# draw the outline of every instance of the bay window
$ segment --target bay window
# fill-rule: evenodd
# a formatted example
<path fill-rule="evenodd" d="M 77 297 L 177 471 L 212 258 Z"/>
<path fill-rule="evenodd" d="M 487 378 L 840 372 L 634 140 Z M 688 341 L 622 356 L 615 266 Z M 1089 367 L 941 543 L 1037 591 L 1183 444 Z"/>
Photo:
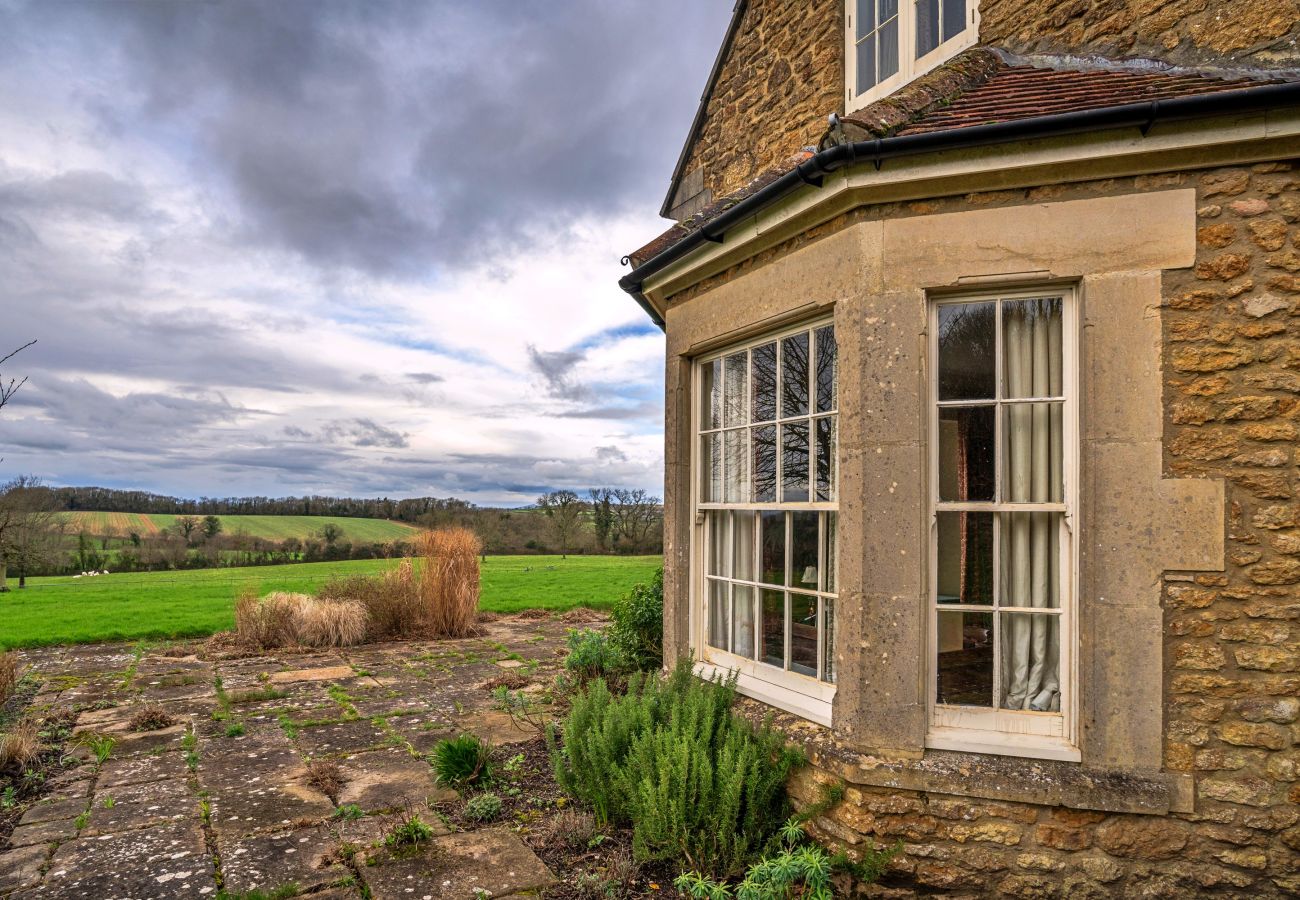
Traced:
<path fill-rule="evenodd" d="M 930 746 L 1017 753 L 1036 744 L 1044 755 L 1071 759 L 1074 635 L 1073 525 L 1076 442 L 1075 420 L 1073 294 L 1068 291 L 959 298 L 937 302 L 931 309 L 932 409 L 930 659 Z"/>
<path fill-rule="evenodd" d="M 825 698 L 834 679 L 833 645 L 836 590 L 837 438 L 838 383 L 834 327 L 826 321 L 781 332 L 697 361 L 697 412 L 697 554 L 699 599 L 696 604 L 698 655 L 705 661 L 810 697 Z"/>
<path fill-rule="evenodd" d="M 846 109 L 851 111 L 882 97 L 947 60 L 977 41 L 977 0 L 848 0 L 846 11 Z"/>

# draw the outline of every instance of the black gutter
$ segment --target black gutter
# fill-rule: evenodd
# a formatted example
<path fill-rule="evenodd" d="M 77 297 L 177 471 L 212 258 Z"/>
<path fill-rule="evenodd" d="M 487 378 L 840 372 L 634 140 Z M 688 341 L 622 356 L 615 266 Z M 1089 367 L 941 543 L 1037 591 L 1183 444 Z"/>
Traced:
<path fill-rule="evenodd" d="M 840 144 L 820 151 L 774 181 L 725 210 L 688 235 L 640 265 L 619 280 L 619 286 L 637 301 L 660 329 L 666 325 L 641 291 L 645 280 L 705 243 L 723 243 L 727 230 L 805 185 L 820 187 L 824 176 L 845 167 L 871 162 L 879 169 L 885 160 L 927 153 L 973 148 L 1011 142 L 1119 128 L 1138 127 L 1144 137 L 1155 124 L 1219 115 L 1244 113 L 1300 104 L 1300 82 L 1289 82 L 1214 93 L 1127 104 L 955 129 Z"/>

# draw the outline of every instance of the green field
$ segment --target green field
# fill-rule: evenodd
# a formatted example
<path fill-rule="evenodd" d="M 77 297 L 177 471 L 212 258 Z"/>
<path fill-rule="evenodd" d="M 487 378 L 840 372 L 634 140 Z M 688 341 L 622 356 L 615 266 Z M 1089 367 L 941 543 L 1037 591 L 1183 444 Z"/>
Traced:
<path fill-rule="evenodd" d="M 343 531 L 343 540 L 366 543 L 408 539 L 420 529 L 404 523 L 382 519 L 321 516 L 261 515 L 219 515 L 224 534 L 245 533 L 252 537 L 278 541 L 288 538 L 304 539 L 317 535 L 325 524 L 333 523 Z M 72 533 L 83 531 L 98 537 L 127 537 L 133 531 L 144 537 L 172 527 L 179 516 L 168 514 L 122 513 L 77 511 L 60 514 L 69 522 L 69 529 Z"/>
<path fill-rule="evenodd" d="M 276 590 L 312 593 L 326 579 L 339 574 L 375 574 L 397 564 L 391 560 L 359 560 L 258 567 L 115 574 L 104 576 L 30 578 L 26 589 L 0 594 L 0 648 L 127 639 L 197 637 L 232 628 L 235 596 L 250 585 L 261 593 Z M 661 563 L 660 556 L 628 557 L 592 556 L 501 556 L 488 558 L 482 568 L 482 609 L 497 612 L 512 612 L 528 608 L 564 610 L 580 606 L 605 609 L 637 583 L 648 582 Z"/>

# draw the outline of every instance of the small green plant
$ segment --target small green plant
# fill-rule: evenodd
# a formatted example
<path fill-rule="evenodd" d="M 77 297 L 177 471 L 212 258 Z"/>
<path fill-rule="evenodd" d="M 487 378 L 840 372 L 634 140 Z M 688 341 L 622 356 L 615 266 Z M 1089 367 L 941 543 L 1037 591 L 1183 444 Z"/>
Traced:
<path fill-rule="evenodd" d="M 278 716 L 278 722 L 283 732 L 289 740 L 296 740 L 300 732 L 298 724 L 293 721 L 287 712 L 281 712 Z"/>
<path fill-rule="evenodd" d="M 268 891 L 257 889 L 232 893 L 223 889 L 217 893 L 216 900 L 286 900 L 299 896 L 302 891 L 301 886 L 295 882 L 291 882 Z"/>
<path fill-rule="evenodd" d="M 245 735 L 245 726 L 239 722 L 234 722 L 226 727 L 224 733 L 226 737 L 237 737 Z"/>
<path fill-rule="evenodd" d="M 4 787 L 3 792 L 0 792 L 0 810 L 8 810 L 14 808 L 18 802 L 15 788 L 11 785 Z"/>
<path fill-rule="evenodd" d="M 662 650 L 663 634 L 663 569 L 659 568 L 649 584 L 636 584 L 629 593 L 615 603 L 611 611 L 611 622 L 608 632 L 609 642 L 616 651 L 635 668 L 645 671 L 661 669 L 663 662 Z"/>
<path fill-rule="evenodd" d="M 111 795 L 105 795 L 101 801 L 101 806 L 106 809 L 112 809 L 116 803 L 115 798 Z"/>
<path fill-rule="evenodd" d="M 570 629 L 566 641 L 569 652 L 564 662 L 565 668 L 584 682 L 598 678 L 615 679 L 630 668 L 628 659 L 611 642 L 605 632 L 589 629 Z"/>
<path fill-rule="evenodd" d="M 363 818 L 365 814 L 364 810 L 357 804 L 345 804 L 338 807 L 334 812 L 332 818 L 339 819 L 345 821 L 354 821 Z"/>
<path fill-rule="evenodd" d="M 490 792 L 474 795 L 466 804 L 465 809 L 466 816 L 473 821 L 480 822 L 492 821 L 499 817 L 503 809 L 503 802 L 497 794 Z"/>
<path fill-rule="evenodd" d="M 98 764 L 103 764 L 111 756 L 112 750 L 116 743 L 115 739 L 107 735 L 96 735 L 89 738 L 86 743 L 94 756 Z"/>
<path fill-rule="evenodd" d="M 184 756 L 184 760 L 187 767 L 191 772 L 196 772 L 200 761 L 200 755 L 195 751 L 187 751 Z"/>
<path fill-rule="evenodd" d="M 490 748 L 475 735 L 466 733 L 457 737 L 440 741 L 431 753 L 431 764 L 439 781 L 444 784 L 456 787 L 486 783 L 491 778 Z"/>
<path fill-rule="evenodd" d="M 417 814 L 407 811 L 392 827 L 385 836 L 384 843 L 391 851 L 397 852 L 406 851 L 416 847 L 432 838 L 434 830 Z"/>
<path fill-rule="evenodd" d="M 211 802 L 206 798 L 201 798 L 199 801 L 199 808 L 201 820 L 206 823 L 211 822 Z"/>
<path fill-rule="evenodd" d="M 520 690 L 513 690 L 503 685 L 493 689 L 492 695 L 497 708 L 507 713 L 515 727 L 522 729 L 529 728 L 540 734 L 545 728 L 548 718 L 539 708 L 540 704 L 532 697 Z"/>
<path fill-rule="evenodd" d="M 74 819 L 74 825 L 77 831 L 80 831 L 84 829 L 88 823 L 90 818 L 90 811 L 84 811 Z"/>

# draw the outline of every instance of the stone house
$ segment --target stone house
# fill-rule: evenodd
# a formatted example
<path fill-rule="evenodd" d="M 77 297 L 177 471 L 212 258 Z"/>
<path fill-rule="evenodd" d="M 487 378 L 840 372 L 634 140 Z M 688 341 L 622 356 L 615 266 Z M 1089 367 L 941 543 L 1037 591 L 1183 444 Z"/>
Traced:
<path fill-rule="evenodd" d="M 1296 497 L 1300 393 L 1300 4 L 1279 0 L 739 0 L 663 206 L 676 225 L 636 252 L 621 284 L 666 331 L 665 641 L 668 657 L 692 652 L 702 673 L 737 672 L 741 689 L 808 747 L 812 764 L 792 785 L 798 799 L 816 799 L 818 783 L 845 782 L 846 798 L 813 823 L 823 839 L 846 848 L 902 842 L 905 849 L 875 893 L 944 892 L 1022 896 L 1300 895 L 1300 498 Z"/>

